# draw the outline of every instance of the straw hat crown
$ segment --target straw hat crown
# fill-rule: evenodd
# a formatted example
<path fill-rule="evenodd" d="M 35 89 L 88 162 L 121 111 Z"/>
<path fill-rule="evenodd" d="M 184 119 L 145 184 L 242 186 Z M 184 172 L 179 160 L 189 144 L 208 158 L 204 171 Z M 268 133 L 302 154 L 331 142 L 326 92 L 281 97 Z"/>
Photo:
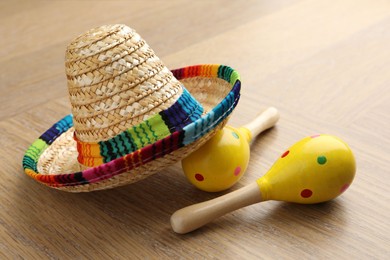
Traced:
<path fill-rule="evenodd" d="M 86 160 L 94 157 L 93 153 L 85 154 L 85 143 L 94 146 L 99 142 L 109 140 L 129 129 L 138 125 L 151 116 L 172 106 L 182 94 L 183 89 L 181 84 L 164 65 L 145 41 L 132 29 L 125 25 L 106 25 L 88 31 L 75 39 L 69 44 L 65 54 L 66 58 L 65 67 L 75 130 L 75 138 L 79 143 L 79 162 L 88 166 L 97 166 L 96 161 Z"/>
<path fill-rule="evenodd" d="M 91 30 L 73 40 L 69 45 L 66 51 L 66 72 L 76 134 L 79 140 L 87 142 L 94 142 L 108 139 L 141 122 L 147 117 L 171 106 L 181 93 L 181 86 L 145 41 L 132 29 L 124 25 L 106 25 Z"/>

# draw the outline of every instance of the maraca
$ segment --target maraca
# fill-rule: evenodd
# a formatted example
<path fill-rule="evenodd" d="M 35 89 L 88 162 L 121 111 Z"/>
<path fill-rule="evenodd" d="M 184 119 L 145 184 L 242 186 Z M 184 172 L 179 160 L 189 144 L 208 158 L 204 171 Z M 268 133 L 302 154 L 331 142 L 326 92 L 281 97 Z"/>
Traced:
<path fill-rule="evenodd" d="M 346 190 L 352 182 L 354 177 L 356 168 L 353 153 L 346 143 L 336 137 L 329 135 L 315 135 L 303 139 L 285 151 L 265 175 L 252 184 L 220 197 L 184 208 L 175 212 L 171 218 L 171 224 L 174 231 L 178 233 L 186 233 L 196 229 L 202 226 L 216 218 L 242 207 L 256 203 L 269 200 L 276 200 L 308 204 L 318 203 L 330 200 L 338 196 Z"/>
<path fill-rule="evenodd" d="M 229 188 L 239 181 L 246 170 L 249 160 L 250 154 L 249 143 L 259 134 L 265 130 L 275 125 L 280 116 L 276 108 L 270 107 L 260 114 L 251 122 L 237 129 L 230 126 L 226 126 L 200 148 L 191 154 L 182 161 L 183 170 L 187 178 L 193 185 L 202 190 L 210 192 L 215 192 L 224 190 Z"/>

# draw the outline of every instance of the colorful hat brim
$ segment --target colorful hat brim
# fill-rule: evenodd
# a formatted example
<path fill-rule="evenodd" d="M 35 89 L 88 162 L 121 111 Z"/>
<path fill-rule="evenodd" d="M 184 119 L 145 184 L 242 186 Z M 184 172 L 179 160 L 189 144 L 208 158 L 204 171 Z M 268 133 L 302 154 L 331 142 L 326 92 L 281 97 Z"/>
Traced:
<path fill-rule="evenodd" d="M 51 187 L 74 192 L 87 191 L 110 188 L 127 184 L 140 180 L 162 169 L 161 167 L 153 167 L 156 169 L 147 169 L 152 162 L 157 161 L 168 156 L 174 155 L 175 157 L 168 160 L 172 163 L 164 162 L 164 167 L 174 163 L 180 160 L 190 152 L 189 146 L 198 146 L 212 137 L 214 130 L 221 128 L 226 123 L 226 119 L 231 113 L 237 104 L 240 94 L 241 83 L 239 74 L 230 67 L 222 65 L 196 65 L 172 70 L 173 75 L 180 81 L 192 78 L 216 78 L 221 79 L 229 83 L 230 89 L 225 97 L 220 101 L 209 111 L 200 118 L 192 123 L 164 138 L 154 143 L 124 156 L 98 166 L 70 173 L 62 173 L 58 174 L 48 173 L 40 173 L 38 169 L 38 163 L 42 154 L 62 136 L 68 134 L 73 128 L 72 115 L 68 115 L 56 123 L 36 140 L 28 149 L 23 158 L 23 166 L 25 173 L 37 181 Z M 121 181 L 119 177 L 140 168 L 141 171 Z M 189 89 L 187 90 L 197 98 Z"/>

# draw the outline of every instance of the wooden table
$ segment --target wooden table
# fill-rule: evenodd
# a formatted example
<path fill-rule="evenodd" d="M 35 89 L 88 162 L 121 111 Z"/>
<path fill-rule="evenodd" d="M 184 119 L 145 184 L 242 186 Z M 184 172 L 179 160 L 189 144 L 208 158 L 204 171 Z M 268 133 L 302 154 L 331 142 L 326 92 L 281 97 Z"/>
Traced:
<path fill-rule="evenodd" d="M 296 0 L 270 1 L 79 1 L 18 1 L 0 2 L 0 227 L 0 258 L 105 259 L 109 258 L 188 259 L 303 259 L 311 258 L 330 259 L 390 259 L 390 176 L 389 172 L 390 138 L 390 2 L 382 0 L 302 1 Z M 260 136 L 253 145 L 250 164 L 245 176 L 232 190 L 242 187 L 263 175 L 284 150 L 302 137 L 316 133 L 330 133 L 343 138 L 353 149 L 357 162 L 357 173 L 354 183 L 346 193 L 331 202 L 315 205 L 302 205 L 273 201 L 247 207 L 225 216 L 188 235 L 177 235 L 171 229 L 169 221 L 171 214 L 177 209 L 221 195 L 199 191 L 187 182 L 178 164 L 138 183 L 110 190 L 78 194 L 68 193 L 48 188 L 34 181 L 23 173 L 21 162 L 25 150 L 41 133 L 70 111 L 64 69 L 64 52 L 67 44 L 77 35 L 91 28 L 107 23 L 124 23 L 136 29 L 147 41 L 168 67 L 173 68 L 201 63 L 217 63 L 230 65 L 240 72 L 243 84 L 241 100 L 230 121 L 231 125 L 238 126 L 246 123 L 262 109 L 272 105 L 279 109 L 281 118 L 276 127 Z"/>

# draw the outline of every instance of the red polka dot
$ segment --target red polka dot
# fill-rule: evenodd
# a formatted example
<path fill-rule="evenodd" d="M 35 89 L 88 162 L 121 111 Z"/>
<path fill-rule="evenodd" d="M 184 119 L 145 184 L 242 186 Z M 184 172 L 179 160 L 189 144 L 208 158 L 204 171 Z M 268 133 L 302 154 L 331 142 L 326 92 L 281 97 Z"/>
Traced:
<path fill-rule="evenodd" d="M 347 188 L 351 185 L 349 184 L 345 184 L 341 187 L 340 192 L 341 193 L 342 193 L 347 189 L 349 189 Z"/>
<path fill-rule="evenodd" d="M 309 189 L 305 189 L 301 191 L 301 197 L 306 198 L 308 198 L 312 196 L 313 192 Z"/>
<path fill-rule="evenodd" d="M 289 153 L 289 150 L 288 150 L 284 152 L 281 157 L 282 158 L 286 157 Z"/>
<path fill-rule="evenodd" d="M 204 179 L 203 175 L 202 175 L 198 173 L 195 175 L 196 180 L 199 181 L 203 181 Z"/>
<path fill-rule="evenodd" d="M 239 175 L 241 171 L 241 167 L 239 166 L 238 166 L 235 168 L 234 175 L 237 176 Z"/>
<path fill-rule="evenodd" d="M 320 134 L 316 134 L 316 135 L 309 136 L 312 138 L 316 138 L 320 136 Z"/>

